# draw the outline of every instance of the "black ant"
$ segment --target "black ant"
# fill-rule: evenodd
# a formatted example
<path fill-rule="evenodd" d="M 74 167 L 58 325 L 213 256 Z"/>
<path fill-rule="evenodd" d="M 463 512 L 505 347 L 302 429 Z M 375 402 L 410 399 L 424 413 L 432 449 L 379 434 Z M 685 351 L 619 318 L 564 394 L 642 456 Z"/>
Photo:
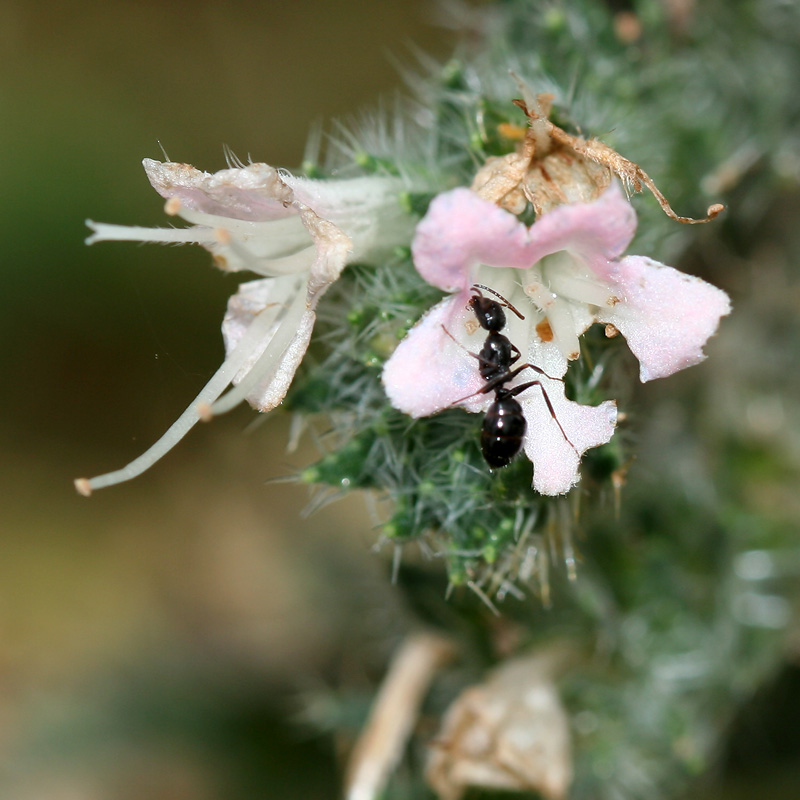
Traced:
<path fill-rule="evenodd" d="M 479 323 L 488 333 L 480 353 L 467 352 L 478 360 L 481 377 L 486 381 L 486 385 L 475 394 L 495 393 L 495 399 L 486 412 L 481 433 L 481 447 L 484 458 L 491 468 L 506 467 L 521 448 L 527 426 L 520 403 L 514 398 L 532 386 L 539 386 L 549 411 L 567 442 L 576 450 L 557 418 L 551 402 L 540 380 L 534 380 L 509 389 L 504 386 L 524 370 L 530 368 L 540 375 L 553 379 L 537 366 L 527 363 L 512 369 L 521 356 L 520 350 L 501 332 L 507 323 L 504 308 L 510 309 L 521 319 L 526 319 L 506 298 L 487 286 L 476 284 L 471 287 L 474 293 L 468 303 Z M 500 299 L 502 303 L 485 296 L 480 289 L 490 292 Z M 447 329 L 442 326 L 447 335 L 462 347 Z M 475 395 L 471 395 L 455 402 L 461 402 Z"/>

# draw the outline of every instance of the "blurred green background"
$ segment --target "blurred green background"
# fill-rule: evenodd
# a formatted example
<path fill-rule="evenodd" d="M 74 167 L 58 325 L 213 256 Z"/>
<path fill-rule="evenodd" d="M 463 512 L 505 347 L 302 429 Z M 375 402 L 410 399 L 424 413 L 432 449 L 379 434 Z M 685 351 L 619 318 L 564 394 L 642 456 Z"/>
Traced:
<path fill-rule="evenodd" d="M 309 461 L 309 453 L 286 456 L 287 424 L 279 415 L 250 430 L 256 414 L 244 408 L 197 430 L 150 473 L 86 500 L 74 492 L 71 479 L 118 468 L 149 446 L 181 412 L 220 363 L 223 351 L 219 325 L 237 278 L 217 272 L 205 250 L 111 243 L 85 248 L 85 218 L 127 224 L 169 224 L 140 164 L 142 157 L 161 158 L 160 141 L 171 158 L 211 172 L 225 167 L 224 143 L 240 157 L 292 168 L 300 163 L 311 124 L 350 115 L 381 97 L 390 104 L 402 82 L 392 58 L 411 63 L 410 42 L 441 56 L 451 49 L 451 35 L 429 24 L 431 4 L 423 2 L 158 2 L 62 3 L 3 0 L 0 30 L 1 171 L 4 281 L 2 324 L 4 396 L 0 425 L 2 500 L 0 512 L 0 798 L 86 799 L 144 798 L 335 797 L 339 789 L 331 749 L 284 721 L 296 710 L 294 692 L 329 677 L 327 666 L 348 642 L 352 605 L 368 584 L 392 606 L 391 592 L 383 587 L 383 562 L 369 551 L 375 539 L 359 497 L 305 520 L 299 517 L 309 493 L 290 484 L 264 484 Z M 382 625 L 359 609 L 360 626 Z"/>
<path fill-rule="evenodd" d="M 211 172 L 225 167 L 223 144 L 240 156 L 291 168 L 300 163 L 310 127 L 392 98 L 402 83 L 392 59 L 414 63 L 410 42 L 436 57 L 450 54 L 454 35 L 430 24 L 431 2 L 139 2 L 92 4 L 0 0 L 0 83 L 5 287 L 2 318 L 3 374 L 8 384 L 0 417 L 0 534 L 0 799 L 5 800 L 198 800 L 338 797 L 335 744 L 297 721 L 299 693 L 323 698 L 326 686 L 371 692 L 404 616 L 400 593 L 388 585 L 386 559 L 371 551 L 376 537 L 362 497 L 354 496 L 307 518 L 300 515 L 310 496 L 304 487 L 268 482 L 310 462 L 314 447 L 287 456 L 288 421 L 279 414 L 263 419 L 245 407 L 196 430 L 158 465 L 139 479 L 83 499 L 72 488 L 72 478 L 117 469 L 147 448 L 184 409 L 222 360 L 220 322 L 238 278 L 217 272 L 203 249 L 114 243 L 85 247 L 85 218 L 134 225 L 169 224 L 139 162 L 161 156 L 160 142 L 171 158 Z M 710 346 L 717 355 L 695 371 L 638 390 L 640 437 L 631 482 L 655 492 L 696 445 L 683 399 L 703 395 L 718 427 L 738 431 L 749 452 L 746 492 L 736 491 L 741 525 L 775 514 L 796 526 L 796 453 L 797 233 L 797 186 L 771 200 L 771 226 L 741 232 L 746 256 L 712 254 L 713 279 L 734 295 L 736 311 Z M 755 769 L 735 776 L 724 797 L 748 797 L 772 779 L 775 797 L 796 797 L 800 669 L 791 665 L 744 718 L 735 744 Z M 759 452 L 781 465 L 751 481 Z M 320 718 L 335 718 L 337 709 L 317 709 Z"/>

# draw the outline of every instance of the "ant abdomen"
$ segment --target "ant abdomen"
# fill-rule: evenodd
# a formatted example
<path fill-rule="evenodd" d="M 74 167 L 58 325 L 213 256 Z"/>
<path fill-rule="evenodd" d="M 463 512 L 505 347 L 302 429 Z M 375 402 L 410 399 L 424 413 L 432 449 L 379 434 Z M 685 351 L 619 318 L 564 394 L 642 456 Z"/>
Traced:
<path fill-rule="evenodd" d="M 527 426 L 520 404 L 513 396 L 503 394 L 504 390 L 499 389 L 495 400 L 490 406 L 485 415 L 481 436 L 481 447 L 483 456 L 488 465 L 493 468 L 499 468 L 507 466 L 521 448 Z"/>

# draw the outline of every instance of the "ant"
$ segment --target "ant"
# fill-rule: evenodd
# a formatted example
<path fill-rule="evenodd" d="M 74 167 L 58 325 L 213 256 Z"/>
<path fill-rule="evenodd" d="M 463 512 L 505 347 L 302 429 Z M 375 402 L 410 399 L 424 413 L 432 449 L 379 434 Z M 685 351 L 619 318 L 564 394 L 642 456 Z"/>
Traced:
<path fill-rule="evenodd" d="M 478 360 L 481 377 L 486 381 L 486 385 L 474 394 L 484 394 L 495 391 L 495 398 L 485 414 L 481 436 L 481 446 L 483 457 L 491 468 L 500 468 L 508 465 L 521 448 L 527 425 L 521 406 L 515 397 L 532 386 L 539 386 L 548 409 L 566 441 L 577 451 L 558 420 L 551 402 L 540 380 L 534 380 L 509 389 L 504 386 L 524 370 L 530 368 L 540 375 L 553 379 L 537 366 L 527 363 L 513 369 L 513 365 L 521 358 L 521 352 L 501 331 L 506 327 L 505 307 L 522 319 L 526 319 L 509 301 L 493 289 L 481 284 L 474 284 L 471 288 L 474 293 L 468 301 L 468 306 L 474 313 L 480 326 L 488 332 L 480 353 L 467 352 Z M 485 296 L 482 289 L 494 294 L 502 303 Z M 447 335 L 462 347 L 447 329 L 441 326 Z M 461 402 L 475 395 L 470 395 L 456 402 Z"/>

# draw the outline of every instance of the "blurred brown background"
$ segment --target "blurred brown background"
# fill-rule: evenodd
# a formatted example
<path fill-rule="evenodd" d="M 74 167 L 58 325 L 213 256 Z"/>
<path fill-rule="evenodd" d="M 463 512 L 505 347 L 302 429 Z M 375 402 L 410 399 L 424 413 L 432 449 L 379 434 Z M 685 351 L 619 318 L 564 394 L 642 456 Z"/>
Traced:
<path fill-rule="evenodd" d="M 326 745 L 283 721 L 295 710 L 294 691 L 326 681 L 326 666 L 353 631 L 351 608 L 366 592 L 383 592 L 385 561 L 369 551 L 375 538 L 358 497 L 301 520 L 308 493 L 302 486 L 264 483 L 306 463 L 313 451 L 285 456 L 286 421 L 277 416 L 250 430 L 255 414 L 244 408 L 197 430 L 147 475 L 86 500 L 73 492 L 72 478 L 117 469 L 149 446 L 187 405 L 223 358 L 219 324 L 237 279 L 217 272 L 202 249 L 108 243 L 86 248 L 84 218 L 140 225 L 167 225 L 160 199 L 147 183 L 139 161 L 161 157 L 160 140 L 170 157 L 212 172 L 225 167 L 223 143 L 241 157 L 289 167 L 300 164 L 310 125 L 354 112 L 381 96 L 389 102 L 402 83 L 390 56 L 411 64 L 410 41 L 436 56 L 449 53 L 451 34 L 429 25 L 431 4 L 417 1 L 345 2 L 189 2 L 34 3 L 6 0 L 0 4 L 0 132 L 4 283 L 2 325 L 4 396 L 0 425 L 2 492 L 0 515 L 0 796 L 9 800 L 154 798 L 335 797 L 338 783 Z M 382 628 L 381 615 L 359 607 L 359 626 Z"/>

